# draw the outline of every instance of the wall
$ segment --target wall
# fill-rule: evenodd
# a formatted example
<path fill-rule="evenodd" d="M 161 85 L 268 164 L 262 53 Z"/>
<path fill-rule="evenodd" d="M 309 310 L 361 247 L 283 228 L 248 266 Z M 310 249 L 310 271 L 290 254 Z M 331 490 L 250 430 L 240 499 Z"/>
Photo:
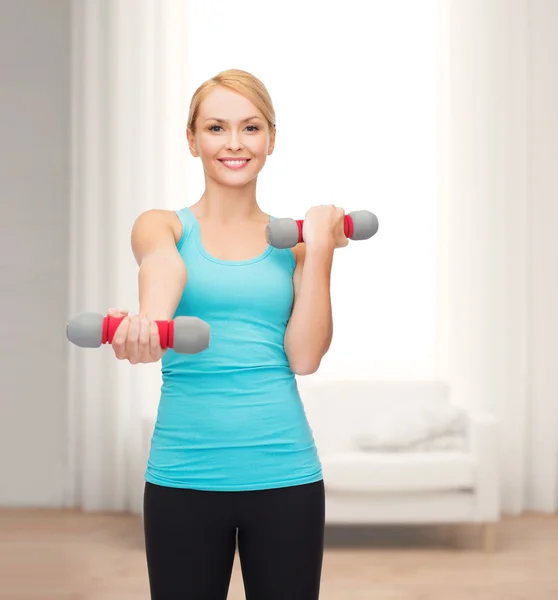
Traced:
<path fill-rule="evenodd" d="M 70 4 L 63 0 L 35 0 L 31 2 L 0 1 L 0 180 L 3 184 L 0 205 L 0 271 L 1 275 L 0 354 L 0 506 L 58 506 L 62 504 L 66 461 L 66 346 L 64 326 L 67 317 L 68 257 L 69 158 L 70 120 L 69 91 L 70 60 L 69 33 Z"/>
<path fill-rule="evenodd" d="M 428 378 L 434 376 L 437 269 L 437 204 L 439 136 L 439 44 L 440 12 L 437 0 L 363 3 L 359 0 L 315 6 L 290 0 L 277 12 L 276 6 L 250 0 L 242 5 L 247 13 L 258 14 L 261 21 L 275 23 L 272 29 L 255 25 L 248 36 L 241 36 L 226 50 L 226 61 L 213 40 L 226 40 L 231 31 L 245 28 L 245 16 L 231 3 L 225 6 L 217 0 L 207 0 L 187 6 L 185 57 L 189 96 L 205 80 L 225 68 L 242 68 L 261 78 L 273 99 L 277 120 L 277 144 L 258 180 L 258 199 L 262 208 L 276 217 L 303 218 L 310 206 L 333 203 L 349 211 L 367 208 L 379 217 L 379 231 L 371 240 L 353 243 L 336 253 L 332 277 L 332 299 L 335 327 L 334 341 L 313 380 L 328 378 Z M 188 155 L 184 157 L 185 189 L 172 200 L 171 208 L 197 202 L 203 192 L 204 178 L 200 161 Z M 308 65 L 301 67 L 301 57 L 313 56 Z M 335 43 L 331 43 L 331 31 L 335 31 Z"/>

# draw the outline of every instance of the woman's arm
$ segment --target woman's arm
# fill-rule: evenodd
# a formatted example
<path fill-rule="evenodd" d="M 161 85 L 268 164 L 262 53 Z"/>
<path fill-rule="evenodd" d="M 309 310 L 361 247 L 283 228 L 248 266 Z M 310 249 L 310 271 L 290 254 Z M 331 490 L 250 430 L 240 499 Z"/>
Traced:
<path fill-rule="evenodd" d="M 333 334 L 332 311 L 330 289 L 331 272 L 334 250 L 348 245 L 348 240 L 344 233 L 344 210 L 333 205 L 320 205 L 310 209 L 305 216 L 303 227 L 304 245 L 300 244 L 295 247 L 296 267 L 293 275 L 294 295 L 293 309 L 285 335 L 285 349 L 291 368 L 296 375 L 308 375 L 317 371 L 323 357 L 329 349 Z"/>
<path fill-rule="evenodd" d="M 187 280 L 187 272 L 184 262 L 177 249 L 176 244 L 181 234 L 181 226 L 176 214 L 170 211 L 150 210 L 140 215 L 134 224 L 132 231 L 132 250 L 139 267 L 138 281 L 139 293 L 139 313 L 129 317 L 127 311 L 108 311 L 112 316 L 124 317 L 114 335 L 112 344 L 116 357 L 121 360 L 127 359 L 131 364 L 157 362 L 165 352 L 160 345 L 159 332 L 155 321 L 160 320 L 167 321 L 173 318 Z"/>
<path fill-rule="evenodd" d="M 293 249 L 296 259 L 296 266 L 293 276 L 294 296 L 293 309 L 285 334 L 285 349 L 292 371 L 298 375 L 308 375 L 316 372 L 331 343 L 333 331 L 332 312 L 330 290 L 330 280 L 334 249 L 334 245 L 324 245 L 308 248 L 303 244 L 299 244 Z"/>
<path fill-rule="evenodd" d="M 184 262 L 177 249 L 176 244 L 181 234 L 181 227 L 176 214 L 170 211 L 158 210 L 151 210 L 141 214 L 134 224 L 132 231 L 132 249 L 136 260 L 139 266 L 138 281 L 139 301 L 139 313 L 141 317 L 148 316 L 150 320 L 172 320 L 187 281 L 187 271 Z"/>

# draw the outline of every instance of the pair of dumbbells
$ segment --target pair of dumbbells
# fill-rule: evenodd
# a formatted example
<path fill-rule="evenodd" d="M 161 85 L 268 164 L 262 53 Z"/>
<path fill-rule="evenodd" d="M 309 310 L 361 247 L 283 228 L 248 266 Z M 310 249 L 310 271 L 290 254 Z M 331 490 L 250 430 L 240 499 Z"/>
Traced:
<path fill-rule="evenodd" d="M 210 327 L 206 322 L 196 317 L 182 316 L 170 321 L 156 321 L 159 331 L 161 349 L 172 348 L 176 353 L 195 354 L 208 348 L 210 339 Z M 114 334 L 124 317 L 103 316 L 97 313 L 82 313 L 67 323 L 67 339 L 79 347 L 95 348 L 107 343 L 112 343 Z M 288 218 L 281 218 L 271 221 L 266 227 L 266 238 L 269 245 L 279 249 L 291 248 L 303 242 L 303 220 L 296 220 Z M 371 238 L 378 231 L 378 219 L 372 212 L 361 210 L 344 215 L 344 232 L 346 237 L 353 240 L 363 240 Z"/>

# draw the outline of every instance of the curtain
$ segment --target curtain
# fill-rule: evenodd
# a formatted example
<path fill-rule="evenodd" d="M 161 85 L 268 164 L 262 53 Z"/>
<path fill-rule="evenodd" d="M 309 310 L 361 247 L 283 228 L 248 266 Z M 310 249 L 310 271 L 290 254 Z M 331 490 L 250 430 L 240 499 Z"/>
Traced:
<path fill-rule="evenodd" d="M 558 5 L 550 1 L 452 0 L 444 3 L 441 168 L 439 240 L 439 279 L 438 375 L 450 382 L 456 403 L 495 414 L 500 420 L 501 480 L 504 512 L 516 514 L 526 509 L 553 513 L 558 507 L 558 380 L 556 339 L 558 334 L 556 268 L 558 261 L 558 242 L 553 229 L 558 221 L 556 162 L 558 127 L 555 108 L 558 104 L 558 78 L 552 57 L 558 50 L 554 35 L 558 22 Z"/>
<path fill-rule="evenodd" d="M 126 308 L 132 313 L 137 312 L 137 269 L 131 249 L 130 234 L 135 218 L 144 210 L 166 206 L 169 194 L 180 193 L 182 173 L 176 150 L 184 137 L 182 60 L 183 2 L 177 0 L 75 0 L 72 6 L 72 96 L 73 116 L 71 197 L 70 316 L 87 311 L 105 314 L 110 307 Z M 68 429 L 70 463 L 68 471 L 67 504 L 87 510 L 127 510 L 141 512 L 143 473 L 147 457 L 142 452 L 143 411 L 147 401 L 159 395 L 160 365 L 133 365 L 116 359 L 109 345 L 96 349 L 70 348 L 69 414 Z"/>

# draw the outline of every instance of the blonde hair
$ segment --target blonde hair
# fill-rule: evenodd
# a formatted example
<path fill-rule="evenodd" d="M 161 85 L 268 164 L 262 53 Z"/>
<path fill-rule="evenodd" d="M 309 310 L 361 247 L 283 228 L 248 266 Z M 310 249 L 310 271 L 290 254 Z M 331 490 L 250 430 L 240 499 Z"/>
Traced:
<path fill-rule="evenodd" d="M 237 69 L 229 69 L 219 73 L 199 86 L 193 95 L 190 105 L 187 127 L 193 133 L 195 133 L 196 123 L 201 103 L 211 90 L 220 86 L 238 93 L 251 101 L 262 114 L 271 129 L 275 129 L 276 123 L 276 119 L 275 112 L 270 95 L 264 84 L 255 76 L 245 71 Z"/>

